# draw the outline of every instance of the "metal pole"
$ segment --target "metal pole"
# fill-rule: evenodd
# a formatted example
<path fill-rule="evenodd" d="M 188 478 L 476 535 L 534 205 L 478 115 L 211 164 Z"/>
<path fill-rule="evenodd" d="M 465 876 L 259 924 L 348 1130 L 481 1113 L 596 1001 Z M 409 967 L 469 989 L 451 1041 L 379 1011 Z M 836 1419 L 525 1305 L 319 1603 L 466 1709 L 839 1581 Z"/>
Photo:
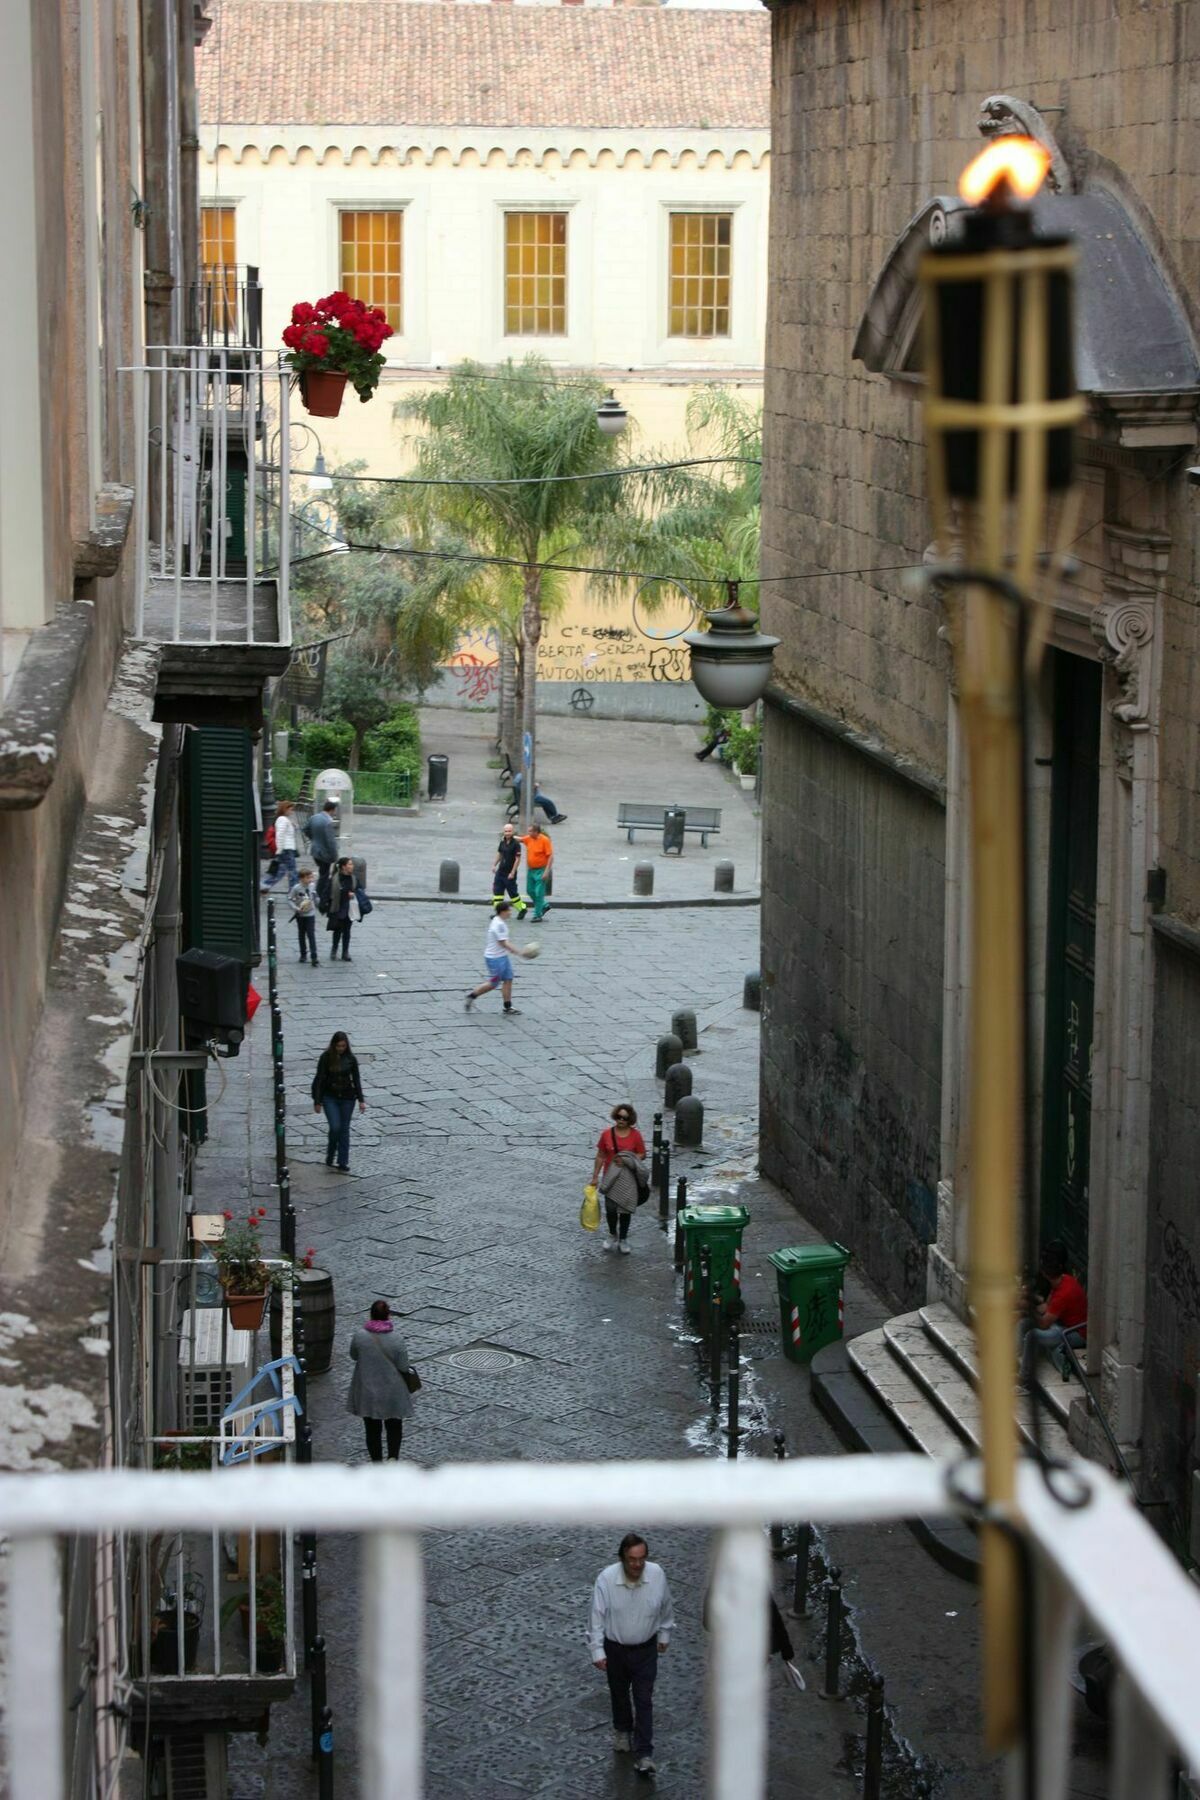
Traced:
<path fill-rule="evenodd" d="M 279 1172 L 278 1188 L 279 1204 L 280 1246 L 281 1254 L 286 1256 L 294 1255 L 294 1250 L 288 1249 L 288 1215 L 291 1210 L 290 1191 L 290 1170 L 287 1164 Z"/>
<path fill-rule="evenodd" d="M 794 1582 L 792 1612 L 795 1617 L 806 1617 L 808 1612 L 807 1593 L 812 1531 L 811 1524 L 800 1524 L 796 1526 Z"/>
<path fill-rule="evenodd" d="M 305 1534 L 302 1538 L 302 1578 L 301 1587 L 304 1664 L 307 1671 L 312 1669 L 315 1640 L 318 1634 L 318 1604 L 315 1538 L 312 1534 Z"/>
<path fill-rule="evenodd" d="M 722 1342 L 722 1319 L 720 1293 L 710 1286 L 706 1290 L 708 1294 L 708 1317 L 710 1360 L 710 1378 L 714 1410 L 719 1404 L 721 1380 Z"/>
<path fill-rule="evenodd" d="M 740 1333 L 736 1318 L 732 1318 L 729 1325 L 728 1368 L 728 1439 L 727 1456 L 729 1460 L 736 1460 L 738 1455 L 740 1378 Z"/>
<path fill-rule="evenodd" d="M 877 1673 L 870 1678 L 867 1701 L 865 1759 L 862 1795 L 864 1800 L 880 1800 L 882 1769 L 884 1713 L 884 1679 Z"/>
<path fill-rule="evenodd" d="M 323 1719 L 326 1709 L 326 1645 L 323 1635 L 317 1635 L 313 1641 L 310 1659 L 311 1752 L 313 1760 L 318 1759 Z"/>
<path fill-rule="evenodd" d="M 840 1699 L 839 1686 L 843 1606 L 843 1600 L 840 1569 L 835 1566 L 830 1568 L 830 1581 L 828 1594 L 825 1648 L 825 1682 L 822 1696 L 829 1699 Z"/>
<path fill-rule="evenodd" d="M 783 1530 L 781 1524 L 775 1523 L 770 1526 L 770 1539 L 773 1557 L 778 1560 L 783 1554 Z M 773 1438 L 774 1449 L 773 1453 L 776 1460 L 782 1461 L 786 1459 L 786 1445 L 785 1434 L 780 1430 L 775 1430 Z"/>
<path fill-rule="evenodd" d="M 317 1750 L 318 1794 L 319 1800 L 333 1800 L 334 1790 L 334 1738 L 332 1712 L 327 1704 L 322 1710 Z"/>
<path fill-rule="evenodd" d="M 660 1157 L 659 1174 L 659 1208 L 660 1216 L 665 1218 L 667 1214 L 669 1205 L 670 1160 L 670 1144 L 664 1141 Z"/>
<path fill-rule="evenodd" d="M 653 1117 L 652 1149 L 651 1164 L 651 1183 L 655 1186 L 659 1183 L 661 1156 L 663 1141 L 663 1113 L 655 1113 Z"/>
<path fill-rule="evenodd" d="M 687 1205 L 687 1179 L 681 1176 L 676 1185 L 675 1212 L 674 1268 L 680 1272 L 684 1266 L 684 1235 L 680 1222 L 680 1215 Z"/>

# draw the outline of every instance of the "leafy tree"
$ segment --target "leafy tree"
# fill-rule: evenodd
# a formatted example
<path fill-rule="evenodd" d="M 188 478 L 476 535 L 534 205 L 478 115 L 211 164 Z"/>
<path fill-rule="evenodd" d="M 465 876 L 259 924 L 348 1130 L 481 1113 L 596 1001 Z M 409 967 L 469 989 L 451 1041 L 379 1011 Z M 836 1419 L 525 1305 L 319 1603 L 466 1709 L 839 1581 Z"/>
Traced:
<path fill-rule="evenodd" d="M 463 484 L 399 489 L 406 516 L 427 532 L 439 527 L 482 553 L 513 559 L 514 567 L 483 574 L 462 569 L 474 605 L 487 605 L 511 637 L 513 615 L 519 606 L 521 726 L 536 746 L 536 664 L 546 611 L 562 591 L 545 562 L 592 561 L 596 544 L 607 541 L 607 524 L 631 504 L 625 481 L 586 479 L 618 465 L 617 445 L 596 424 L 596 409 L 606 390 L 598 380 L 561 379 L 543 358 L 531 356 L 487 373 L 468 361 L 453 371 L 446 385 L 400 403 L 396 414 L 425 428 L 414 440 L 417 473 Z M 535 782 L 533 769 L 523 788 L 523 817 L 532 804 Z M 487 485 L 476 477 L 515 485 Z M 514 754 L 514 731 L 505 745 Z"/>

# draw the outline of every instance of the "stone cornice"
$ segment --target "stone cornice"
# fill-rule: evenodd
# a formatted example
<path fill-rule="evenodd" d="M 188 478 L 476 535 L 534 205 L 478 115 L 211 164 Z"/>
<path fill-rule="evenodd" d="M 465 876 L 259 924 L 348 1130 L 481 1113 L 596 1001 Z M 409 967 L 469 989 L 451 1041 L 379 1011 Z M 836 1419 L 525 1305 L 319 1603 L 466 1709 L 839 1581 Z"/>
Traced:
<path fill-rule="evenodd" d="M 789 694 L 775 683 L 770 683 L 764 694 L 764 703 L 799 720 L 822 735 L 839 741 L 907 786 L 915 789 L 941 809 L 946 807 L 946 787 L 943 781 L 911 760 L 885 746 L 876 738 L 869 736 L 845 720 L 828 715 L 808 702 Z"/>
<path fill-rule="evenodd" d="M 524 156 L 536 167 L 597 166 L 602 155 L 611 156 L 619 167 L 635 157 L 635 166 L 650 168 L 660 156 L 672 170 L 687 166 L 686 159 L 700 169 L 715 155 L 730 170 L 739 157 L 747 157 L 750 169 L 762 168 L 769 158 L 770 134 L 766 129 L 729 128 L 676 130 L 643 128 L 586 129 L 462 127 L 304 125 L 280 126 L 223 124 L 202 126 L 200 136 L 204 161 L 213 164 L 218 146 L 237 163 L 257 161 L 265 165 L 280 152 L 290 165 L 306 154 L 321 165 L 330 153 L 340 157 L 343 167 L 360 166 L 364 157 L 369 166 L 431 166 L 436 158 L 447 156 L 455 167 L 470 155 L 480 166 L 502 157 L 504 166 L 517 167 Z"/>

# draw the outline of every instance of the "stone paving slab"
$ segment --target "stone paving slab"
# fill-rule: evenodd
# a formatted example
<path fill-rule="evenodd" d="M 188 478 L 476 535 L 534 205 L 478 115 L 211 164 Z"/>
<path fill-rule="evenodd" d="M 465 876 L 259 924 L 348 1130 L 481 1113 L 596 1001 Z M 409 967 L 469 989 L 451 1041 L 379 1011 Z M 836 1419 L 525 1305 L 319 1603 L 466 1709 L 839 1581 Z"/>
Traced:
<path fill-rule="evenodd" d="M 742 902 L 757 895 L 759 886 L 759 823 L 755 799 L 722 764 L 694 760 L 702 736 L 693 726 L 544 717 L 539 724 L 539 786 L 568 814 L 567 822 L 549 829 L 555 845 L 555 900 L 592 903 L 631 901 L 634 864 L 648 861 L 654 865 L 655 898 L 674 902 L 712 899 L 714 865 L 723 859 L 735 862 L 735 894 Z M 353 824 L 353 852 L 367 858 L 370 887 L 380 894 L 436 897 L 440 862 L 447 858 L 460 862 L 462 896 L 486 898 L 491 893 L 491 867 L 505 815 L 507 793 L 486 763 L 494 756 L 495 714 L 423 707 L 421 717 L 424 752 L 450 755 L 449 792 L 445 801 L 423 802 L 419 819 L 361 812 Z M 660 836 L 640 831 L 631 845 L 616 825 L 617 805 L 623 800 L 722 808 L 722 830 L 704 848 L 697 837 L 688 836 L 682 856 L 662 854 Z"/>
<path fill-rule="evenodd" d="M 408 1315 L 399 1322 L 427 1381 L 404 1441 L 416 1461 L 723 1455 L 695 1332 L 684 1319 L 669 1243 L 651 1201 L 634 1219 L 631 1257 L 610 1257 L 577 1224 L 581 1188 L 611 1103 L 631 1097 L 647 1132 L 662 1089 L 653 1077 L 653 1041 L 680 1004 L 695 1007 L 702 1029 L 695 1083 L 708 1108 L 705 1149 L 676 1156 L 671 1177 L 686 1173 L 693 1198 L 743 1197 L 752 1215 L 742 1274 L 751 1316 L 769 1322 L 778 1312 L 769 1250 L 816 1237 L 785 1196 L 756 1178 L 757 1017 L 740 1009 L 741 979 L 758 955 L 754 912 L 551 916 L 542 934 L 546 954 L 523 975 L 518 1019 L 463 1013 L 460 993 L 479 968 L 483 930 L 471 910 L 418 905 L 375 912 L 361 930 L 378 981 L 349 983 L 367 959 L 334 972 L 282 964 L 291 1157 L 321 1153 L 307 1088 L 317 1054 L 336 1027 L 373 1053 L 363 1069 L 369 1112 L 352 1127 L 353 1178 L 328 1187 L 312 1164 L 294 1188 L 301 1244 L 314 1243 L 337 1279 L 338 1329 L 334 1369 L 309 1384 L 318 1458 L 364 1461 L 361 1424 L 345 1412 L 348 1331 L 380 1291 Z M 591 1579 L 613 1553 L 612 1533 L 584 1527 L 429 1535 L 427 1800 L 618 1799 L 647 1790 L 610 1750 L 604 1682 L 589 1666 L 583 1638 Z M 819 1587 L 824 1555 L 843 1565 L 855 1643 L 885 1670 L 898 1731 L 929 1761 L 939 1795 L 993 1796 L 1000 1784 L 978 1749 L 976 1698 L 978 1628 L 976 1592 L 935 1567 L 903 1528 L 872 1527 L 821 1536 L 812 1570 Z M 652 1548 L 671 1578 L 681 1627 L 656 1691 L 660 1797 L 699 1800 L 704 1791 L 706 1643 L 699 1616 L 707 1580 L 708 1534 L 680 1527 L 653 1533 Z M 771 1800 L 857 1793 L 863 1729 L 862 1695 L 833 1708 L 817 1697 L 820 1619 L 793 1630 L 811 1692 L 799 1696 L 771 1675 Z M 807 1372 L 786 1361 L 767 1329 L 744 1342 L 744 1453 L 769 1456 L 773 1428 L 785 1429 L 790 1453 L 830 1453 L 837 1443 L 810 1399 Z M 358 1548 L 335 1535 L 320 1542 L 322 1629 L 337 1648 L 328 1676 L 338 1742 L 337 1794 L 356 1795 Z M 267 1031 L 252 1027 L 238 1073 L 213 1116 L 213 1139 L 231 1152 L 222 1180 L 270 1194 L 272 1141 Z M 287 1800 L 316 1793 L 307 1752 L 307 1698 L 303 1688 L 275 1713 L 266 1747 L 240 1739 L 233 1750 L 232 1800 Z M 533 1359 L 500 1376 L 476 1377 L 445 1362 L 446 1352 L 484 1339 Z M 848 1330 L 880 1328 L 888 1309 L 850 1270 L 847 1288 Z M 777 1592 L 787 1598 L 791 1569 L 779 1567 Z M 235 1151 L 255 1147 L 239 1177 Z"/>

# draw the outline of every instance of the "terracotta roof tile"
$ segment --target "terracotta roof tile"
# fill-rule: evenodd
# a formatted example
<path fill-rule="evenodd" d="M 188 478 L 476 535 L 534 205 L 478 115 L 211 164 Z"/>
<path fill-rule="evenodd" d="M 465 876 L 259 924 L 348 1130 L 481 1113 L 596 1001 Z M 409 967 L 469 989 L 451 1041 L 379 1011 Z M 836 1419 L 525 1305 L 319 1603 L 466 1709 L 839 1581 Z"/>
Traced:
<path fill-rule="evenodd" d="M 288 124 L 690 129 L 769 126 L 770 77 L 769 20 L 765 13 L 719 10 L 468 5 L 422 0 L 221 0 L 214 27 L 196 56 L 201 113 L 204 123 L 271 125 Z"/>

